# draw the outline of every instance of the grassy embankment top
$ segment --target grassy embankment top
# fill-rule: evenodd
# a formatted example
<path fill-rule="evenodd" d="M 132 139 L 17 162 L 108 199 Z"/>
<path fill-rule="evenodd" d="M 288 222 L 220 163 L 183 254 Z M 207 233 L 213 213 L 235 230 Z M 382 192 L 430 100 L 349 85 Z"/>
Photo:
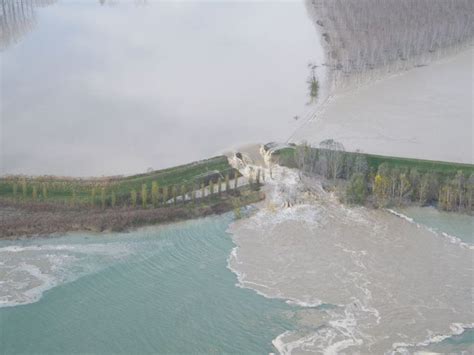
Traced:
<path fill-rule="evenodd" d="M 301 169 L 306 175 L 319 175 L 331 180 L 345 189 L 342 199 L 350 203 L 367 204 L 379 207 L 408 204 L 427 205 L 434 205 L 443 210 L 470 213 L 474 213 L 474 165 L 466 164 L 393 157 L 344 151 L 341 145 L 329 139 L 324 143 L 337 149 L 318 148 L 305 145 L 285 148 L 277 151 L 272 155 L 273 160 L 282 165 Z"/>
<path fill-rule="evenodd" d="M 348 152 L 342 153 L 347 156 L 354 156 L 361 155 L 365 157 L 370 169 L 374 171 L 377 171 L 380 165 L 385 164 L 391 168 L 406 169 L 416 168 L 420 173 L 429 172 L 444 174 L 452 174 L 461 171 L 468 176 L 474 172 L 474 165 L 468 164 L 450 162 L 427 160 L 416 159 L 396 157 L 378 155 L 362 153 Z M 273 153 L 274 160 L 276 160 L 281 164 L 290 167 L 297 168 L 295 157 L 296 150 L 293 148 L 284 148 Z M 322 150 L 318 148 L 311 148 L 313 149 Z"/>
<path fill-rule="evenodd" d="M 225 155 L 189 164 L 148 173 L 124 177 L 91 178 L 85 179 L 44 176 L 37 177 L 17 176 L 8 176 L 0 178 L 0 238 L 14 238 L 20 236 L 48 235 L 73 231 L 102 231 L 107 230 L 120 231 L 140 226 L 195 218 L 232 211 L 239 217 L 241 207 L 264 199 L 264 194 L 259 191 L 260 183 L 260 175 L 258 171 L 255 179 L 239 184 L 239 172 L 230 166 Z"/>
<path fill-rule="evenodd" d="M 172 189 L 176 188 L 178 195 L 183 188 L 186 192 L 200 188 L 202 184 L 207 185 L 212 181 L 216 182 L 219 178 L 223 180 L 228 176 L 232 179 L 238 172 L 230 166 L 225 155 L 212 158 L 171 168 L 130 176 L 120 176 L 95 178 L 75 178 L 48 176 L 5 176 L 0 179 L 0 197 L 9 198 L 16 198 L 26 200 L 38 200 L 48 202 L 69 202 L 72 198 L 76 204 L 97 202 L 90 200 L 99 199 L 103 189 L 108 201 L 113 193 L 117 202 L 124 203 L 130 199 L 133 190 L 139 195 L 145 185 L 149 192 L 155 182 L 162 197 L 166 192 L 167 197 L 172 197 Z"/>

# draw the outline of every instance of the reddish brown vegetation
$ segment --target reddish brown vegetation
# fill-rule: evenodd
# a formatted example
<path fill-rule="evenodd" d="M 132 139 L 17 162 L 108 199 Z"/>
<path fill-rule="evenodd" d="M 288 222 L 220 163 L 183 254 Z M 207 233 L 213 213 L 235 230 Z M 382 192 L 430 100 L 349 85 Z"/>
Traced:
<path fill-rule="evenodd" d="M 56 233 L 64 233 L 72 231 L 92 231 L 96 232 L 107 231 L 122 231 L 139 226 L 165 223 L 223 213 L 233 210 L 238 206 L 242 206 L 262 200 L 265 196 L 260 192 L 254 191 L 243 195 L 239 193 L 233 196 L 227 195 L 200 203 L 193 204 L 192 202 L 167 207 L 143 209 L 135 209 L 127 207 L 103 210 L 98 208 L 94 209 L 40 202 L 34 203 L 17 202 L 10 200 L 0 199 L 0 238 L 12 238 L 22 236 L 33 236 L 48 235 Z"/>

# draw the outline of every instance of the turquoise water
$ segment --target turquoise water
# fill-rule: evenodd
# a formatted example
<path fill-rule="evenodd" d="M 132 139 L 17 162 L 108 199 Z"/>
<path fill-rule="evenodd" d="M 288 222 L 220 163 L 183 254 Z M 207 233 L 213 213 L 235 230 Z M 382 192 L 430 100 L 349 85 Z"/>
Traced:
<path fill-rule="evenodd" d="M 232 219 L 231 214 L 159 227 L 149 227 L 122 234 L 74 234 L 57 238 L 7 242 L 0 242 L 0 308 L 0 346 L 0 354 L 37 353 L 235 353 L 267 353 L 275 351 L 271 342 L 280 334 L 297 326 L 297 313 L 302 309 L 287 304 L 283 301 L 264 298 L 253 291 L 236 287 L 237 278 L 227 267 L 227 259 L 234 245 L 226 230 Z M 474 331 L 470 329 L 461 334 L 416 350 L 455 353 L 470 352 L 474 346 Z M 425 212 L 432 217 L 433 210 L 416 210 L 418 223 Z M 470 219 L 461 217 L 465 224 L 456 226 L 461 230 L 469 230 Z M 432 228 L 443 220 L 425 218 Z M 441 231 L 447 231 L 448 223 L 439 225 Z M 456 215 L 449 214 L 443 217 L 454 217 L 459 225 Z M 415 214 L 402 211 L 415 219 Z"/>
<path fill-rule="evenodd" d="M 445 353 L 451 353 L 456 352 L 460 353 L 465 352 L 469 352 L 471 355 L 474 351 L 474 329 L 467 329 L 461 334 L 447 339 L 438 344 L 435 344 L 429 347 L 429 349 L 436 352 Z"/>
<path fill-rule="evenodd" d="M 231 216 L 222 216 L 162 227 L 151 227 L 125 234 L 114 234 L 98 236 L 76 235 L 63 238 L 21 243 L 21 248 L 37 247 L 34 253 L 75 253 L 75 263 L 67 267 L 83 275 L 75 280 L 63 283 L 45 292 L 37 302 L 11 307 L 0 308 L 0 352 L 5 354 L 28 353 L 120 353 L 185 352 L 220 353 L 227 352 L 250 353 L 266 353 L 274 351 L 270 341 L 286 330 L 292 329 L 294 308 L 281 301 L 266 299 L 249 290 L 236 287 L 237 278 L 227 267 L 227 259 L 234 245 L 225 231 L 231 220 Z M 61 246 L 59 251 L 51 252 L 50 245 Z M 110 252 L 106 255 L 102 253 L 104 242 Z M 5 243 L 0 245 L 0 250 L 9 246 Z M 75 276 L 70 271 L 66 279 Z M 67 268 L 63 268 L 62 273 L 68 274 Z M 115 253 L 119 256 L 115 259 L 111 257 Z M 32 254 L 27 254 L 31 262 Z M 95 266 L 89 269 L 86 264 Z"/>
<path fill-rule="evenodd" d="M 446 233 L 470 245 L 474 245 L 474 217 L 464 214 L 452 213 L 440 211 L 432 207 L 410 207 L 398 210 L 403 214 L 411 218 L 417 223 L 424 225 L 434 230 L 439 233 Z M 446 339 L 439 343 L 430 345 L 419 350 L 441 353 L 472 353 L 474 350 L 474 329 L 466 329 L 463 333 Z"/>
<path fill-rule="evenodd" d="M 444 354 L 474 354 L 474 329 L 466 329 L 462 334 L 453 336 L 446 339 L 438 343 L 432 344 L 428 346 L 421 348 L 416 348 L 416 350 L 435 353 Z"/>
<path fill-rule="evenodd" d="M 474 217 L 464 214 L 453 213 L 440 211 L 432 207 L 412 207 L 408 208 L 400 209 L 400 212 L 411 218 L 416 222 L 427 226 L 438 232 L 443 232 L 456 237 L 466 243 L 474 244 Z"/>

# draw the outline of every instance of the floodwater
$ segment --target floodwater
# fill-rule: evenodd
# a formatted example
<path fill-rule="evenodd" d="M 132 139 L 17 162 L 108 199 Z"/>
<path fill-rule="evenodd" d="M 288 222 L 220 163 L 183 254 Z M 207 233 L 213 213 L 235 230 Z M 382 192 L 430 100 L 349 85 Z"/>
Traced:
<path fill-rule="evenodd" d="M 77 233 L 57 237 L 0 242 L 0 352 L 4 353 L 132 353 L 220 353 L 319 352 L 335 350 L 379 354 L 393 349 L 404 351 L 424 350 L 466 354 L 473 349 L 472 312 L 470 308 L 472 284 L 472 246 L 454 242 L 441 234 L 454 222 L 447 213 L 433 232 L 384 212 L 375 212 L 362 209 L 343 209 L 322 194 L 316 204 L 301 204 L 285 209 L 277 207 L 295 185 L 288 183 L 286 191 L 277 196 L 270 192 L 269 208 L 250 213 L 250 218 L 235 222 L 230 214 L 157 227 L 146 227 L 126 233 L 85 234 Z M 403 210 L 419 222 L 425 212 L 429 223 L 431 210 Z M 297 178 L 289 172 L 280 181 L 285 184 Z M 472 219 L 456 220 L 466 230 Z M 268 183 L 271 189 L 279 190 L 283 185 Z M 281 171 L 274 171 L 274 177 L 280 177 Z"/>
<path fill-rule="evenodd" d="M 309 182 L 310 191 L 303 185 L 297 172 L 284 168 L 273 168 L 273 179 L 268 179 L 265 188 L 267 199 L 251 217 L 237 221 L 230 227 L 235 245 L 229 263 L 238 276 L 240 284 L 270 298 L 281 299 L 304 308 L 298 312 L 295 330 L 282 333 L 272 341 L 281 354 L 319 353 L 328 354 L 346 353 L 377 354 L 411 354 L 417 351 L 434 351 L 441 348 L 444 353 L 471 354 L 474 349 L 472 295 L 473 256 L 474 246 L 466 233 L 472 233 L 473 217 L 439 213 L 442 218 L 436 219 L 430 209 L 407 209 L 404 213 L 345 206 L 331 193 L 324 191 L 319 181 Z M 285 201 L 293 201 L 290 207 Z"/>
<path fill-rule="evenodd" d="M 126 234 L 110 234 L 94 235 L 78 233 L 57 238 L 10 242 L 0 240 L 0 354 L 57 353 L 122 354 L 191 353 L 225 353 L 260 354 L 273 352 L 272 339 L 283 331 L 292 329 L 294 312 L 298 309 L 278 300 L 268 300 L 249 290 L 236 287 L 237 278 L 227 267 L 227 259 L 233 246 L 230 235 L 225 232 L 232 219 L 232 214 L 214 217 L 160 227 L 143 228 Z"/>
<path fill-rule="evenodd" d="M 0 242 L 0 352 L 15 353 L 88 352 L 235 352 L 248 353 L 335 352 L 340 351 L 369 353 L 429 351 L 472 353 L 472 218 L 415 209 L 402 211 L 406 216 L 343 206 L 324 191 L 299 191 L 297 173 L 277 168 L 274 183 L 268 183 L 268 200 L 249 218 L 233 223 L 230 214 L 164 227 L 143 228 L 127 234 L 75 234 L 52 239 Z M 1 173 L 85 175 L 124 174 L 164 167 L 203 158 L 249 141 L 284 140 L 304 122 L 305 112 L 325 114 L 321 130 L 315 120 L 299 129 L 310 142 L 328 137 L 343 141 L 347 148 L 389 154 L 472 162 L 472 105 L 469 112 L 468 69 L 473 57 L 469 52 L 339 96 L 320 111 L 307 106 L 307 63 L 321 61 L 317 35 L 300 2 L 194 2 L 3 0 L 10 6 L 1 19 Z M 296 196 L 300 203 L 282 209 L 286 196 Z M 235 245 L 226 231 L 230 223 Z M 20 4 L 13 15 L 11 4 Z"/>
<path fill-rule="evenodd" d="M 331 138 L 342 143 L 347 150 L 392 156 L 456 162 L 474 164 L 474 130 L 472 104 L 474 99 L 472 87 L 473 83 L 473 48 L 422 67 L 415 68 L 372 83 L 350 91 L 335 91 L 322 109 L 315 111 L 311 119 L 295 131 L 292 140 L 298 142 L 305 140 L 316 145 L 326 139 Z"/>
<path fill-rule="evenodd" d="M 318 36 L 302 2 L 163 1 L 133 1 L 3 0 L 2 4 L 17 4 L 16 13 L 6 12 L 7 16 L 1 18 L 1 130 L 0 174 L 51 174 L 81 176 L 141 173 L 150 168 L 158 169 L 213 156 L 241 144 L 286 139 L 288 134 L 300 124 L 293 116 L 301 116 L 307 109 L 308 95 L 307 91 L 308 63 L 323 61 Z"/>

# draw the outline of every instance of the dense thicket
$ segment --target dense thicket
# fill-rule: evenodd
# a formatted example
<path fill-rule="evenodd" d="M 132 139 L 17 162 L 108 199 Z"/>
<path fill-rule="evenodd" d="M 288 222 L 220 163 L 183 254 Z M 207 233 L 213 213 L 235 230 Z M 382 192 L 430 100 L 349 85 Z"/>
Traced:
<path fill-rule="evenodd" d="M 308 11 L 316 26 L 322 34 L 324 45 L 327 51 L 327 64 L 330 69 L 333 86 L 344 86 L 350 83 L 359 83 L 381 75 L 407 69 L 419 65 L 423 65 L 431 60 L 447 53 L 461 49 L 471 44 L 474 36 L 474 8 L 472 0 L 306 0 Z"/>
<path fill-rule="evenodd" d="M 415 203 L 421 205 L 434 205 L 443 210 L 472 212 L 474 205 L 474 167 L 466 166 L 463 170 L 454 164 L 450 169 L 448 164 L 442 163 L 388 158 L 385 162 L 379 155 L 373 160 L 370 155 L 345 152 L 342 145 L 332 140 L 326 140 L 318 147 L 314 147 L 304 144 L 296 147 L 294 151 L 294 162 L 303 174 L 314 176 L 318 175 L 330 180 L 345 180 L 344 198 L 351 203 L 363 204 L 369 202 L 377 206 L 382 207 Z"/>

